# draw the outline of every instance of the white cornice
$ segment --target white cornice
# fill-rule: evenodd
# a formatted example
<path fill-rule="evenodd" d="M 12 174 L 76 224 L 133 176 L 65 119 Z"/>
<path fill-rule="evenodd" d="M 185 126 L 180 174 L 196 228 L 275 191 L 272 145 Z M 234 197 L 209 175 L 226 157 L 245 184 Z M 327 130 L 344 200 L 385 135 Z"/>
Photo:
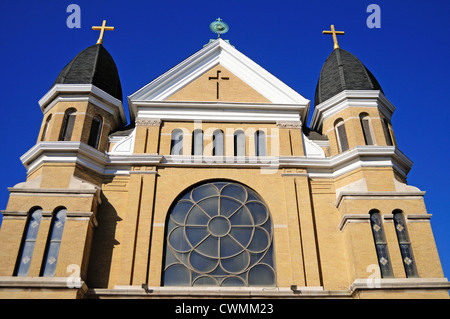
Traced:
<path fill-rule="evenodd" d="M 38 101 L 41 109 L 44 114 L 50 110 L 57 102 L 64 102 L 71 101 L 75 102 L 82 101 L 88 101 L 113 115 L 116 121 L 117 125 L 125 125 L 127 122 L 123 107 L 122 102 L 94 85 L 88 84 L 56 84 Z"/>
<path fill-rule="evenodd" d="M 143 119 L 155 119 L 185 121 L 193 121 L 197 120 L 208 121 L 233 122 L 267 122 L 274 123 L 278 121 L 301 121 L 301 114 L 304 113 L 305 107 L 294 104 L 235 103 L 225 102 L 185 102 L 163 101 L 139 101 L 134 103 L 134 107 L 136 107 L 136 118 Z"/>
<path fill-rule="evenodd" d="M 132 120 L 136 117 L 137 111 L 137 107 L 143 101 L 163 101 L 172 95 L 177 91 L 216 65 L 221 64 L 231 72 L 274 104 L 289 104 L 296 105 L 301 108 L 303 121 L 305 120 L 308 113 L 310 102 L 243 54 L 221 39 L 212 42 L 199 51 L 142 88 L 128 97 L 130 113 Z"/>
<path fill-rule="evenodd" d="M 391 167 L 401 176 L 406 177 L 413 163 L 399 150 L 395 147 L 377 146 L 360 146 L 336 156 L 328 158 L 323 158 L 288 156 L 244 157 L 245 158 L 229 157 L 199 156 L 166 156 L 155 154 L 123 154 L 103 153 L 83 143 L 77 142 L 39 142 L 20 158 L 29 173 L 43 163 L 76 163 L 105 175 L 124 174 L 129 176 L 132 166 L 138 165 L 159 166 L 194 167 L 240 167 L 270 169 L 272 173 L 281 168 L 305 168 L 309 177 L 328 178 L 335 178 L 362 167 Z"/>
<path fill-rule="evenodd" d="M 390 120 L 395 108 L 392 103 L 388 100 L 382 92 L 378 90 L 345 90 L 320 104 L 315 106 L 313 116 L 310 125 L 312 129 L 318 130 L 323 121 L 328 118 L 348 107 L 373 107 L 377 108 Z"/>

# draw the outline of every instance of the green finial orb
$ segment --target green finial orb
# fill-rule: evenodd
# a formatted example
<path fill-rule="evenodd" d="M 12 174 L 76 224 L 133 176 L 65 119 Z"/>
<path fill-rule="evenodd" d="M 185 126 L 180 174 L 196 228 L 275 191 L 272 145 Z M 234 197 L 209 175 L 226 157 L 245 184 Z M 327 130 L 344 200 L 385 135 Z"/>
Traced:
<path fill-rule="evenodd" d="M 229 26 L 220 18 L 218 18 L 218 19 L 210 24 L 210 30 L 215 33 L 218 34 L 218 38 L 220 38 L 220 35 L 225 33 L 228 32 L 229 28 Z"/>

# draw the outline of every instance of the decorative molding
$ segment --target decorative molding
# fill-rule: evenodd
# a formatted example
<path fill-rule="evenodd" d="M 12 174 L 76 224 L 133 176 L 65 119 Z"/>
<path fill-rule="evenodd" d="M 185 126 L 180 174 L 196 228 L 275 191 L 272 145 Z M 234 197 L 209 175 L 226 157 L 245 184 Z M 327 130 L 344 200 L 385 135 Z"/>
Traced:
<path fill-rule="evenodd" d="M 397 199 L 401 200 L 410 199 L 422 199 L 425 194 L 425 191 L 413 192 L 406 192 L 390 191 L 386 192 L 362 191 L 356 191 L 352 192 L 348 191 L 341 191 L 338 195 L 335 204 L 336 207 L 339 208 L 344 200 L 348 199 L 351 200 L 388 200 Z"/>
<path fill-rule="evenodd" d="M 448 290 L 450 287 L 450 282 L 445 278 L 369 278 L 365 279 L 355 279 L 350 288 L 350 292 L 354 292 L 358 290 L 374 290 L 397 289 L 406 289 L 410 290 L 419 289 L 439 289 Z"/>
<path fill-rule="evenodd" d="M 155 120 L 198 121 L 243 122 L 260 123 L 292 122 L 298 122 L 302 120 L 301 115 L 304 106 L 293 104 L 248 103 L 226 102 L 202 102 L 170 101 L 135 101 L 133 103 L 136 118 L 143 120 Z"/>
<path fill-rule="evenodd" d="M 161 119 L 143 119 L 140 118 L 136 119 L 136 125 L 139 126 L 155 126 L 159 127 L 161 124 L 162 123 Z"/>
<path fill-rule="evenodd" d="M 301 129 L 302 127 L 302 123 L 301 121 L 289 122 L 281 122 L 277 121 L 276 124 L 278 128 L 285 129 Z"/>
<path fill-rule="evenodd" d="M 135 142 L 136 133 L 136 129 L 137 128 L 133 129 L 130 135 L 126 136 L 114 136 L 109 138 L 110 143 L 114 143 L 116 144 L 112 147 L 111 152 L 107 152 L 108 155 L 117 154 L 126 155 L 130 155 L 133 153 Z"/>
<path fill-rule="evenodd" d="M 303 141 L 304 154 L 308 157 L 313 158 L 326 158 L 325 152 L 323 151 L 322 147 L 315 143 L 315 141 L 310 140 L 306 135 L 302 133 Z"/>
<path fill-rule="evenodd" d="M 315 106 L 314 111 L 310 125 L 312 129 L 318 130 L 324 120 L 348 107 L 374 107 L 379 109 L 386 118 L 390 120 L 395 108 L 392 103 L 388 100 L 382 92 L 378 90 L 344 90 L 344 91 L 327 100 L 319 105 Z"/>
<path fill-rule="evenodd" d="M 405 214 L 406 220 L 408 223 L 411 222 L 429 222 L 431 217 L 432 217 L 432 214 Z"/>
<path fill-rule="evenodd" d="M 406 292 L 414 293 L 418 290 L 449 290 L 450 284 L 446 278 L 398 278 L 393 279 L 389 278 L 365 278 L 363 279 L 355 279 L 349 288 L 340 290 L 324 290 L 322 286 L 297 287 L 294 291 L 289 287 L 205 287 L 168 287 L 152 286 L 143 288 L 142 286 L 126 286 L 118 285 L 111 289 L 95 288 L 87 290 L 87 296 L 96 297 L 123 298 L 148 297 L 151 298 L 184 298 L 188 297 L 193 298 L 197 297 L 208 298 L 235 298 L 239 297 L 248 298 L 305 298 L 317 297 L 340 298 L 353 298 L 359 291 L 394 290 L 402 289 Z"/>
<path fill-rule="evenodd" d="M 10 276 L 0 276 L 0 288 L 21 288 L 25 289 L 36 288 L 40 289 L 45 288 L 55 288 L 78 289 L 82 289 L 87 292 L 87 287 L 84 281 L 82 281 L 80 277 L 32 277 Z"/>
<path fill-rule="evenodd" d="M 368 214 L 344 214 L 341 219 L 340 224 L 339 222 L 338 229 L 341 231 L 343 231 L 348 223 L 368 223 L 370 219 L 370 215 Z"/>
<path fill-rule="evenodd" d="M 88 101 L 110 113 L 113 114 L 115 119 L 118 124 L 126 124 L 127 121 L 122 102 L 94 85 L 88 84 L 56 84 L 38 101 L 41 109 L 44 114 L 50 110 L 58 101 Z"/>
<path fill-rule="evenodd" d="M 305 169 L 309 177 L 320 178 L 335 178 L 362 167 L 390 167 L 405 178 L 413 163 L 394 146 L 359 146 L 351 150 L 332 157 L 326 158 L 298 156 L 266 156 L 258 157 L 252 156 L 248 157 L 220 156 L 179 156 L 151 154 L 115 153 L 103 153 L 80 142 L 39 142 L 20 158 L 29 173 L 44 163 L 74 163 L 104 175 L 130 175 L 131 167 L 136 165 L 153 166 L 179 166 L 183 167 L 202 166 L 231 167 L 239 167 L 244 166 L 248 167 L 277 169 L 282 168 L 300 168 Z M 408 195 L 423 196 L 423 192 L 415 195 L 408 191 Z"/>

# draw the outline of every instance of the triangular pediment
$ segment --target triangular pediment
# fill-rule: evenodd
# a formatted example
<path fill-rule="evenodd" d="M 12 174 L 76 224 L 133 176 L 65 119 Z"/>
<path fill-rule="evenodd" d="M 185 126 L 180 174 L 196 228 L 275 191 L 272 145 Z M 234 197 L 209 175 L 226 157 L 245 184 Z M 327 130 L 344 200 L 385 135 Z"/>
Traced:
<path fill-rule="evenodd" d="M 187 102 L 217 102 L 271 104 L 282 105 L 296 105 L 303 109 L 302 119 L 308 113 L 310 101 L 306 99 L 232 46 L 220 38 L 207 45 L 202 49 L 168 71 L 133 94 L 128 97 L 131 115 L 132 119 L 137 111 L 137 106 L 146 103 L 182 101 Z M 214 79 L 219 75 L 219 80 Z"/>

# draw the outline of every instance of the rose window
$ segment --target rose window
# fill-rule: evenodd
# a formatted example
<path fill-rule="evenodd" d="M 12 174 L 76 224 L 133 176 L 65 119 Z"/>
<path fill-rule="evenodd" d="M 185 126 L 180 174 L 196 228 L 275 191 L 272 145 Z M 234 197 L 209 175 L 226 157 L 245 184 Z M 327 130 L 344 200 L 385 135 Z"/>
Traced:
<path fill-rule="evenodd" d="M 275 286 L 275 276 L 272 245 L 273 239 L 272 224 L 268 208 L 259 196 L 249 188 L 236 183 L 222 182 L 210 182 L 196 187 L 187 191 L 175 202 L 170 211 L 165 238 L 166 244 L 165 261 L 163 279 L 163 286 Z"/>

